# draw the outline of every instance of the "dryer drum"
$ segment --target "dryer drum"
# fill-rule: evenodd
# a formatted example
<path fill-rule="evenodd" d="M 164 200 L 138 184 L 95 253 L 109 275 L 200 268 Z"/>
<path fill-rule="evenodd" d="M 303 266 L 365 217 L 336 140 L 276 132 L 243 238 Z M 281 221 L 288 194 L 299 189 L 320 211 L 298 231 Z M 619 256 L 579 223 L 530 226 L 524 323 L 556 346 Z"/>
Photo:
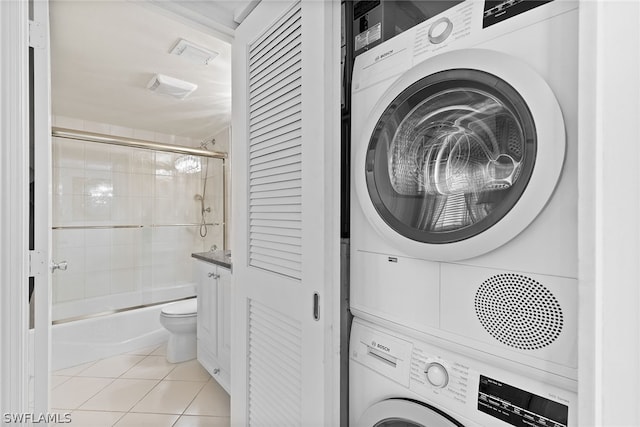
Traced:
<path fill-rule="evenodd" d="M 467 239 L 485 231 L 505 216 L 518 201 L 528 185 L 536 160 L 537 143 L 535 123 L 526 103 L 516 90 L 496 76 L 479 70 L 455 69 L 429 75 L 410 86 L 391 102 L 381 117 L 370 139 L 367 156 L 367 182 L 370 198 L 379 214 L 390 227 L 406 237 L 426 243 L 448 243 Z"/>
<path fill-rule="evenodd" d="M 488 333 L 503 344 L 521 350 L 537 350 L 548 346 L 554 342 L 562 332 L 564 322 L 562 308 L 554 294 L 546 287 L 532 278 L 519 274 L 505 273 L 495 275 L 484 281 L 476 291 L 475 300 L 475 309 L 477 318 Z"/>

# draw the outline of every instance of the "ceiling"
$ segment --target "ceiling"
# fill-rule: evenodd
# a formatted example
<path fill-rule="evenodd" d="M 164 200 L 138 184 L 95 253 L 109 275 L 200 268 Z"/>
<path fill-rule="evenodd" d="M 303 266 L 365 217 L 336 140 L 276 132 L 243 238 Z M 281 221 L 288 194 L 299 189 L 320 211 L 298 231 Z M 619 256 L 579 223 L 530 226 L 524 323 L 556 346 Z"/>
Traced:
<path fill-rule="evenodd" d="M 243 2 L 177 1 L 136 2 L 120 0 L 110 1 L 54 0 L 50 2 L 51 38 L 52 112 L 57 115 L 198 139 L 203 139 L 229 126 L 231 113 L 231 36 L 236 25 L 233 21 L 233 9 Z M 145 88 L 156 72 L 197 84 L 198 88 L 184 100 L 154 93 Z M 169 52 L 180 38 L 220 53 L 209 65 L 197 64 Z M 197 14 L 201 22 L 193 22 L 181 10 Z M 167 8 L 172 3 L 174 11 Z"/>

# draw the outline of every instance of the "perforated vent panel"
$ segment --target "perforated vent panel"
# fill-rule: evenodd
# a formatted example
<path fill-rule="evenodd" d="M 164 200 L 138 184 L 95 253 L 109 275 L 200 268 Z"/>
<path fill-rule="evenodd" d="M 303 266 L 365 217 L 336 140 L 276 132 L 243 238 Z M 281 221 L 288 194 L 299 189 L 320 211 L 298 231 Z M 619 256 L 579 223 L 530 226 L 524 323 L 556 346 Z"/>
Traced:
<path fill-rule="evenodd" d="M 523 275 L 508 273 L 495 275 L 484 281 L 477 290 L 475 297 L 475 309 L 477 317 L 484 328 L 488 333 L 503 344 L 522 350 L 533 350 L 540 349 L 549 345 L 557 339 L 563 328 L 563 314 L 562 309 L 558 301 L 551 291 L 534 279 Z"/>

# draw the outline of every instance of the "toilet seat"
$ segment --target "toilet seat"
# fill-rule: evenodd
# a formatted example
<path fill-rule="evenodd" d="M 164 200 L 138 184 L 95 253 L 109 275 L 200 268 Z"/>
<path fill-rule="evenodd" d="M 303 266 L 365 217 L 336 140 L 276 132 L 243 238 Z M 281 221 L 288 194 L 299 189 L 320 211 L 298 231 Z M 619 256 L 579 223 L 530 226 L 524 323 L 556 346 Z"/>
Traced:
<path fill-rule="evenodd" d="M 192 317 L 197 315 L 197 298 L 192 298 L 188 300 L 181 301 L 169 304 L 163 307 L 161 311 L 161 315 L 167 317 Z"/>

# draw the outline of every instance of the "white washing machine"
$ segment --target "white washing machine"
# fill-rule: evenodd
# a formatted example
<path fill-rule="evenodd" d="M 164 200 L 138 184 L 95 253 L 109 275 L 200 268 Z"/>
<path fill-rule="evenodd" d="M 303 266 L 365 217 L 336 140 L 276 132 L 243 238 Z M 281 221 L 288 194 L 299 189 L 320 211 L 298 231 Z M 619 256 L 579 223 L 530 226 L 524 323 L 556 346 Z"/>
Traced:
<path fill-rule="evenodd" d="M 577 129 L 578 3 L 571 1 L 466 1 L 357 57 L 354 67 L 352 97 L 351 306 L 355 316 L 455 342 L 565 378 L 577 379 Z"/>
<path fill-rule="evenodd" d="M 445 427 L 515 426 L 556 427 L 577 426 L 577 397 L 575 393 L 504 369 L 497 363 L 485 363 L 425 342 L 420 342 L 356 318 L 353 325 L 350 343 L 350 427 L 408 427 L 412 426 Z"/>

